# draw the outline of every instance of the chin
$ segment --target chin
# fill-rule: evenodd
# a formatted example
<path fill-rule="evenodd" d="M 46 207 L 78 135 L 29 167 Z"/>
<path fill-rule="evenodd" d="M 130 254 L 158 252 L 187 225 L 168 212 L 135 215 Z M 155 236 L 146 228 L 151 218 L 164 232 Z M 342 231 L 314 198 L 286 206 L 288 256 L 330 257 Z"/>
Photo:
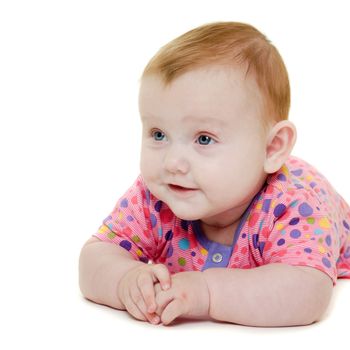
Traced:
<path fill-rule="evenodd" d="M 190 212 L 188 209 L 187 211 L 182 209 L 183 210 L 177 210 L 170 207 L 171 211 L 173 212 L 175 216 L 182 220 L 190 221 L 194 221 L 199 219 L 201 217 L 198 213 Z"/>

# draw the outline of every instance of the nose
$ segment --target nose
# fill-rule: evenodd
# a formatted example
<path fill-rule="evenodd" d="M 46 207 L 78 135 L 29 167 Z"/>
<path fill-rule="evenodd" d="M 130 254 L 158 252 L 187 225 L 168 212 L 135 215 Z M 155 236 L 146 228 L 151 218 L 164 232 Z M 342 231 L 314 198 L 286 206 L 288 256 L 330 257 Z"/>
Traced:
<path fill-rule="evenodd" d="M 164 167 L 166 171 L 173 174 L 180 173 L 185 174 L 189 171 L 190 167 L 190 163 L 186 154 L 186 151 L 182 148 L 184 147 L 172 145 L 167 151 L 164 158 Z"/>

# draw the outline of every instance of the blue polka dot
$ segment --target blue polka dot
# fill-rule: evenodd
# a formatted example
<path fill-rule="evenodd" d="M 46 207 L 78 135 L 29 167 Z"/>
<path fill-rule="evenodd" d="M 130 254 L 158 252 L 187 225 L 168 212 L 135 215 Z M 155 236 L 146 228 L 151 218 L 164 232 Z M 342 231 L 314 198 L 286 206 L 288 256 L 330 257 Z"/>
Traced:
<path fill-rule="evenodd" d="M 297 216 L 296 218 L 292 218 L 289 223 L 289 225 L 297 225 L 299 222 L 300 220 Z"/>
<path fill-rule="evenodd" d="M 132 222 L 130 221 L 134 221 L 134 218 L 130 215 L 127 216 L 127 221 Z"/>
<path fill-rule="evenodd" d="M 157 220 L 156 216 L 152 213 L 150 214 L 151 226 L 153 229 L 157 224 Z"/>
<path fill-rule="evenodd" d="M 300 237 L 301 236 L 301 232 L 299 230 L 295 229 L 296 230 L 292 230 L 290 233 L 290 237 L 296 239 Z"/>
<path fill-rule="evenodd" d="M 280 246 L 284 245 L 285 243 L 285 239 L 282 238 L 278 240 L 277 245 Z"/>
<path fill-rule="evenodd" d="M 184 239 L 181 239 L 178 243 L 180 249 L 183 250 L 187 250 L 189 248 L 190 244 L 189 240 L 186 238 L 182 238 Z"/>
<path fill-rule="evenodd" d="M 125 208 L 128 207 L 128 202 L 127 198 L 126 198 L 122 199 L 122 200 L 120 204 L 120 206 Z"/>
<path fill-rule="evenodd" d="M 286 210 L 286 206 L 283 204 L 279 204 L 275 207 L 274 212 L 274 216 L 277 218 L 281 217 L 285 212 Z"/>
<path fill-rule="evenodd" d="M 158 237 L 160 237 L 160 239 L 163 235 L 163 231 L 161 227 L 159 227 L 158 230 Z"/>
<path fill-rule="evenodd" d="M 119 245 L 123 248 L 129 251 L 131 250 L 132 245 L 129 241 L 125 240 L 124 240 L 122 241 L 121 241 Z"/>
<path fill-rule="evenodd" d="M 292 208 L 296 207 L 299 202 L 299 200 L 298 199 L 294 200 L 294 201 L 290 203 L 290 207 Z"/>
<path fill-rule="evenodd" d="M 330 246 L 331 246 L 332 242 L 331 236 L 329 235 L 328 234 L 325 240 L 327 245 Z"/>
<path fill-rule="evenodd" d="M 316 235 L 320 235 L 323 234 L 323 230 L 319 228 L 316 228 L 314 231 L 315 236 Z"/>
<path fill-rule="evenodd" d="M 325 257 L 323 259 L 322 257 L 322 262 L 327 268 L 331 268 L 331 264 L 329 260 Z"/>
<path fill-rule="evenodd" d="M 350 228 L 348 223 L 344 220 L 343 219 L 343 224 L 346 229 L 349 230 Z"/>
<path fill-rule="evenodd" d="M 303 250 L 307 253 L 311 253 L 312 251 L 312 249 L 310 248 L 306 248 Z"/>
<path fill-rule="evenodd" d="M 312 215 L 313 214 L 313 210 L 311 206 L 305 202 L 301 204 L 298 209 L 300 215 L 304 217 L 307 217 Z"/>

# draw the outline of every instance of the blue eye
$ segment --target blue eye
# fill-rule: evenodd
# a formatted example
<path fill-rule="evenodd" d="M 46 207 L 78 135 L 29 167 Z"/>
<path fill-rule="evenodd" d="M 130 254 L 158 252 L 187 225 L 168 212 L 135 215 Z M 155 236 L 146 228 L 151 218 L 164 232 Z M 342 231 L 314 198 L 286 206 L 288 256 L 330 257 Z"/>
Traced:
<path fill-rule="evenodd" d="M 152 134 L 152 138 L 156 141 L 163 141 L 165 137 L 165 134 L 162 132 L 158 130 L 154 130 L 156 131 L 152 131 L 151 136 Z"/>
<path fill-rule="evenodd" d="M 214 142 L 215 142 L 210 136 L 206 135 L 200 135 L 197 140 L 197 142 L 201 145 L 208 145 Z"/>

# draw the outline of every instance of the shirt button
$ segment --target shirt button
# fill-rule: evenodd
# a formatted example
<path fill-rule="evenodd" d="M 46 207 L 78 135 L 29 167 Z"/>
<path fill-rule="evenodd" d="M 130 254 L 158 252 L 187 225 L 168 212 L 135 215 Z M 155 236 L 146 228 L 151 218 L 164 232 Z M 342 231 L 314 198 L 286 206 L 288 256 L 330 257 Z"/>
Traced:
<path fill-rule="evenodd" d="M 223 258 L 222 254 L 218 253 L 215 253 L 212 257 L 212 261 L 216 263 L 220 263 L 223 259 Z"/>

